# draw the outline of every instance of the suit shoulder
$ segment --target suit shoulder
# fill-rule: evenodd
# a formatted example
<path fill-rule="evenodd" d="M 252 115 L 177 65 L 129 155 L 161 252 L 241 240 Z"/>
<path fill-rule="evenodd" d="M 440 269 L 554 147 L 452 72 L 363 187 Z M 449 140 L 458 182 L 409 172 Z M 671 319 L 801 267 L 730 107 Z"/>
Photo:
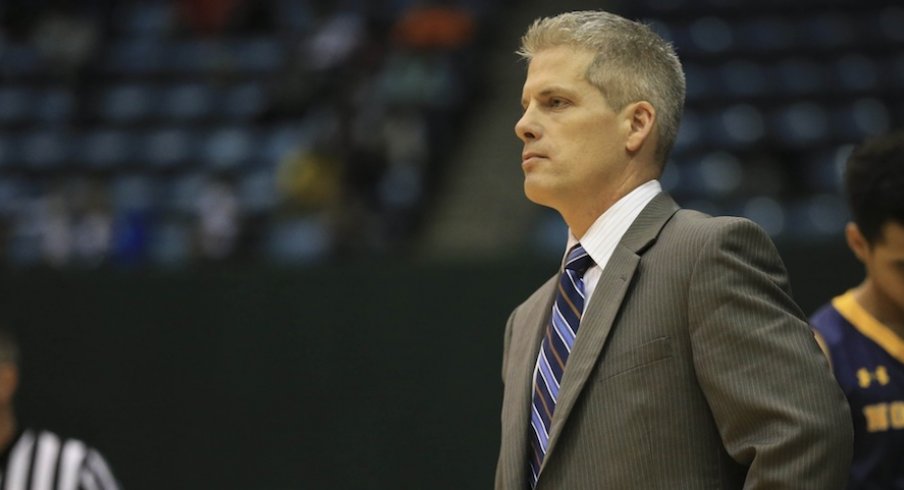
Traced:
<path fill-rule="evenodd" d="M 748 229 L 757 230 L 765 234 L 765 231 L 758 224 L 744 217 L 730 216 L 712 216 L 695 210 L 685 209 L 680 209 L 669 223 L 677 226 L 690 228 L 701 233 L 717 233 L 738 229 L 743 230 Z"/>
<path fill-rule="evenodd" d="M 726 242 L 766 245 L 770 249 L 774 249 L 774 245 L 765 230 L 754 222 L 746 218 L 730 216 L 713 216 L 694 210 L 680 209 L 666 225 L 663 231 L 664 235 L 675 239 L 695 250 L 699 250 L 707 244 Z"/>

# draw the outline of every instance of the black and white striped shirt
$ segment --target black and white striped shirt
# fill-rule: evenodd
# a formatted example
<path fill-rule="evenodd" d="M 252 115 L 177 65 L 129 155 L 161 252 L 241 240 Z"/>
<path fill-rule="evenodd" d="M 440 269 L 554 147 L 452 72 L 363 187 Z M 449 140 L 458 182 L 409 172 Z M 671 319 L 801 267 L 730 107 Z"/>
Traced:
<path fill-rule="evenodd" d="M 10 447 L 3 455 L 0 478 L 0 490 L 119 490 L 119 486 L 108 465 L 100 453 L 76 439 L 62 439 L 56 434 L 46 431 L 35 431 L 28 429 L 19 434 Z"/>

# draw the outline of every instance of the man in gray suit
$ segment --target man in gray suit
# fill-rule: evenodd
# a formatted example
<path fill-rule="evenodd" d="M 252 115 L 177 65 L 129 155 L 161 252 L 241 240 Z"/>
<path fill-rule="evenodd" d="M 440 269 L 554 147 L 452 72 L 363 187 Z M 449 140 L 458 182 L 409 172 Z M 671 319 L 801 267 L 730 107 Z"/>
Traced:
<path fill-rule="evenodd" d="M 605 12 L 575 12 L 536 21 L 523 38 L 520 54 L 530 62 L 522 96 L 523 114 L 514 129 L 524 144 L 522 160 L 527 198 L 559 211 L 571 231 L 562 270 L 513 311 L 506 328 L 503 367 L 502 437 L 496 477 L 496 490 L 553 489 L 572 490 L 681 489 L 843 489 L 851 456 L 852 432 L 847 403 L 791 294 L 784 266 L 768 236 L 756 225 L 741 218 L 716 218 L 680 208 L 657 182 L 677 134 L 685 91 L 682 67 L 672 48 L 645 26 Z"/>

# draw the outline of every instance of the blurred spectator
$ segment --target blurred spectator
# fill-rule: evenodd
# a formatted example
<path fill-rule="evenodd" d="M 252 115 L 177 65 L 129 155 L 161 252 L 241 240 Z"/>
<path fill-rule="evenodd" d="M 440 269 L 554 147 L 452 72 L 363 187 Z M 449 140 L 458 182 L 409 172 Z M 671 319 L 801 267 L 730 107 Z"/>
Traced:
<path fill-rule="evenodd" d="M 210 180 L 204 187 L 198 199 L 198 222 L 199 250 L 202 257 L 206 259 L 221 260 L 229 258 L 235 253 L 240 232 L 240 221 L 238 203 L 233 186 L 221 179 Z"/>
<path fill-rule="evenodd" d="M 243 0 L 179 0 L 179 12 L 190 28 L 199 35 L 210 36 L 221 34 L 230 24 L 244 2 Z"/>
<path fill-rule="evenodd" d="M 54 266 L 67 265 L 72 251 L 72 243 L 71 222 L 65 197 L 60 190 L 54 190 L 37 202 L 37 221 L 41 238 L 41 249 L 46 262 Z"/>
<path fill-rule="evenodd" d="M 456 2 L 324 2 L 317 0 L 228 1 L 172 0 L 125 2 L 98 0 L 77 3 L 12 1 L 0 3 L 0 28 L 5 42 L 0 47 L 0 182 L 0 206 L 7 224 L 4 258 L 19 266 L 186 265 L 192 260 L 236 258 L 258 262 L 344 253 L 383 254 L 405 245 L 416 234 L 432 186 L 468 98 L 477 53 L 462 58 L 486 19 Z M 90 190 L 78 188 L 82 179 L 91 180 Z M 215 176 L 229 174 L 227 187 Z"/>
<path fill-rule="evenodd" d="M 65 77 L 75 77 L 80 71 L 94 55 L 99 35 L 97 25 L 90 19 L 68 13 L 62 10 L 52 10 L 38 21 L 34 31 L 34 44 L 43 55 L 51 67 Z"/>
<path fill-rule="evenodd" d="M 107 198 L 105 190 L 98 182 L 86 181 L 81 183 L 71 207 L 75 213 L 72 224 L 72 243 L 74 262 L 80 266 L 93 267 L 100 265 L 105 262 L 109 254 L 112 237 L 113 220 L 108 208 Z"/>
<path fill-rule="evenodd" d="M 411 48 L 425 50 L 438 49 L 451 51 L 465 47 L 473 41 L 476 29 L 475 20 L 469 11 L 459 7 L 453 3 L 447 2 L 427 2 L 423 4 L 414 3 L 408 10 L 403 13 L 393 28 L 394 40 L 400 44 Z"/>
<path fill-rule="evenodd" d="M 323 21 L 308 43 L 307 48 L 307 62 L 312 69 L 326 71 L 337 67 L 346 63 L 355 49 L 363 39 L 363 20 L 360 15 L 354 12 L 341 11 Z"/>
<path fill-rule="evenodd" d="M 152 220 L 150 214 L 147 210 L 134 208 L 124 210 L 115 218 L 113 230 L 112 259 L 115 264 L 129 267 L 144 265 L 149 253 L 150 243 L 150 229 L 152 225 Z"/>

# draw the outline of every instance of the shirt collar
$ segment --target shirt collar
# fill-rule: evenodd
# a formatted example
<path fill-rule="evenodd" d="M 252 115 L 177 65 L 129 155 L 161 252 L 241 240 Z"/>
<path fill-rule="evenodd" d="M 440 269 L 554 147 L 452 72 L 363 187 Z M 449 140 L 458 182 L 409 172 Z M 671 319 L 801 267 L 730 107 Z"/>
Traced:
<path fill-rule="evenodd" d="M 598 266 L 604 267 L 618 243 L 645 206 L 657 195 L 663 191 L 659 180 L 650 180 L 636 188 L 620 199 L 604 212 L 591 226 L 580 240 L 569 230 L 563 266 L 569 250 L 579 242 Z"/>

